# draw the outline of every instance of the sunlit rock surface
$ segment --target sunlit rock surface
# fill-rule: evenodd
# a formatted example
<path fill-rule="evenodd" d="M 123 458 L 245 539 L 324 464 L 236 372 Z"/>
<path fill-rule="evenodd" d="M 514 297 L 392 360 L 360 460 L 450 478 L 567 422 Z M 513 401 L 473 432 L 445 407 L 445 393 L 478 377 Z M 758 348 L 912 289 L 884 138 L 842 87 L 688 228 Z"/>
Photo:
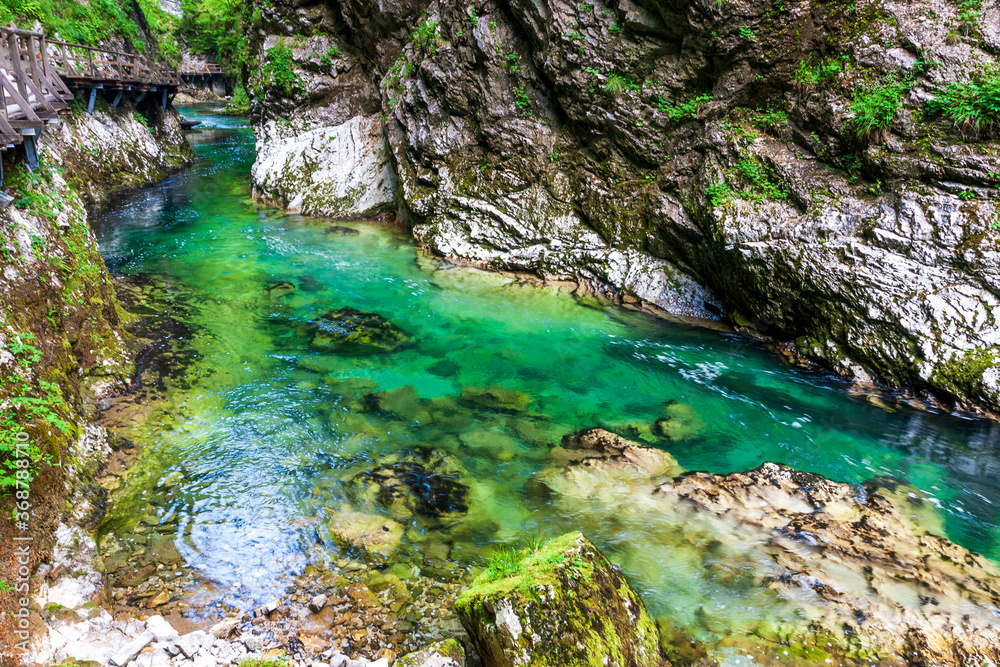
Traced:
<path fill-rule="evenodd" d="M 680 572 L 688 568 L 694 575 L 685 587 L 714 586 L 740 591 L 740 609 L 726 609 L 726 592 L 720 589 L 718 610 L 704 605 L 693 618 L 683 615 L 685 592 L 677 589 L 677 611 L 660 619 L 668 655 L 680 662 L 739 649 L 760 656 L 780 657 L 783 651 L 811 659 L 840 659 L 877 664 L 987 665 L 1000 659 L 1000 625 L 998 621 L 1000 574 L 991 563 L 945 539 L 938 511 L 910 487 L 880 477 L 859 488 L 769 462 L 749 472 L 722 475 L 694 472 L 682 473 L 668 454 L 596 429 L 565 438 L 565 448 L 553 451 L 554 466 L 543 478 L 563 510 L 575 515 L 581 527 L 605 539 L 621 525 L 641 523 L 646 529 L 618 546 L 629 572 L 669 558 Z"/>

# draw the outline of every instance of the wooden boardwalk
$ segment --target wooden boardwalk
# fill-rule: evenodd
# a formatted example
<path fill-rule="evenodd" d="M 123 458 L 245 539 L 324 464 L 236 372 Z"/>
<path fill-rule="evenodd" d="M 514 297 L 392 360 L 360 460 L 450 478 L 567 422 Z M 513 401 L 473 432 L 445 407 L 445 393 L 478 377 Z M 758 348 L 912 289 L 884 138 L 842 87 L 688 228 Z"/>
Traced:
<path fill-rule="evenodd" d="M 69 103 L 78 94 L 87 94 L 87 112 L 92 112 L 98 91 L 105 91 L 115 107 L 126 94 L 137 104 L 151 93 L 156 94 L 163 109 L 182 81 L 176 70 L 147 56 L 103 49 L 47 39 L 43 33 L 0 26 L 0 137 L 0 151 L 24 144 L 30 166 L 37 165 L 35 142 L 47 123 L 59 123 L 59 117 L 70 113 Z"/>

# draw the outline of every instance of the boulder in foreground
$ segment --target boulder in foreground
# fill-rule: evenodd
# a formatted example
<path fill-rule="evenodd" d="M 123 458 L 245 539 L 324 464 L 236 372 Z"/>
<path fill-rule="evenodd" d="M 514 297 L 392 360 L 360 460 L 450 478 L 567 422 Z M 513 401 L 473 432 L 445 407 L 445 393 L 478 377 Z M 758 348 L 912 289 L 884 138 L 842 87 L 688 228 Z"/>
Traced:
<path fill-rule="evenodd" d="M 660 651 L 658 631 L 639 597 L 629 586 L 624 577 L 582 533 L 576 532 L 561 536 L 530 552 L 499 552 L 487 568 L 456 601 L 455 608 L 485 667 L 509 667 L 530 665 L 534 667 L 662 667 L 664 660 Z"/>

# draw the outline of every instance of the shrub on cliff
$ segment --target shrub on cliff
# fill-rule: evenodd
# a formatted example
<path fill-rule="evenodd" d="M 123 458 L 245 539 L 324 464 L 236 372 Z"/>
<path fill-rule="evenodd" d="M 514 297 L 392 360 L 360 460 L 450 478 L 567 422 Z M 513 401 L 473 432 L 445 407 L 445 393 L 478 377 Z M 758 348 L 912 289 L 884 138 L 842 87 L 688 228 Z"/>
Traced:
<path fill-rule="evenodd" d="M 868 138 L 890 128 L 902 101 L 903 96 L 909 86 L 905 83 L 891 78 L 883 82 L 860 87 L 856 90 L 851 106 L 855 132 L 859 138 Z"/>
<path fill-rule="evenodd" d="M 978 133 L 984 130 L 1000 127 L 1000 66 L 995 65 L 976 74 L 968 81 L 950 83 L 943 92 L 928 102 L 927 109 L 930 114 L 945 116 L 956 128 Z"/>

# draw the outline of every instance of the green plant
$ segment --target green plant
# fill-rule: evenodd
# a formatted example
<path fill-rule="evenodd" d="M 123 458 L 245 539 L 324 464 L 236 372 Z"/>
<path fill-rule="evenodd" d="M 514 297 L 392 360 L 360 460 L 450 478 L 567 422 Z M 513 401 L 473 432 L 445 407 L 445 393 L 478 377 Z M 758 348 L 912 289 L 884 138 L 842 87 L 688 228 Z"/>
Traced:
<path fill-rule="evenodd" d="M 523 553 L 516 550 L 508 545 L 502 545 L 491 553 L 490 559 L 485 568 L 485 574 L 488 581 L 493 581 L 514 575 L 519 571 L 520 564 L 524 557 Z"/>
<path fill-rule="evenodd" d="M 696 118 L 698 108 L 712 99 L 711 94 L 702 94 L 686 102 L 677 104 L 667 100 L 660 94 L 656 103 L 657 108 L 673 120 L 692 119 Z"/>
<path fill-rule="evenodd" d="M 965 201 L 969 201 L 975 199 L 976 195 L 975 191 L 970 189 L 966 189 L 961 192 L 957 195 L 960 200 Z"/>
<path fill-rule="evenodd" d="M 963 32 L 967 35 L 973 30 L 979 27 L 981 23 L 982 0 L 961 0 L 958 2 L 959 12 L 959 19 L 962 25 Z"/>
<path fill-rule="evenodd" d="M 140 41 L 141 32 L 133 17 L 131 0 L 92 0 L 85 2 L 74 0 L 3 0 L 0 4 L 0 23 L 7 25 L 13 24 L 31 30 L 37 20 L 50 39 L 56 38 L 88 45 L 96 45 L 112 37 L 123 39 L 138 51 L 145 51 L 145 43 Z"/>
<path fill-rule="evenodd" d="M 147 131 L 149 131 L 150 127 L 148 119 L 141 113 L 136 110 L 133 113 L 133 118 L 138 122 L 144 126 Z"/>
<path fill-rule="evenodd" d="M 224 110 L 224 114 L 237 116 L 250 114 L 250 100 L 244 87 L 239 86 L 235 88 L 232 97 Z"/>
<path fill-rule="evenodd" d="M 324 69 L 328 69 L 332 67 L 334 59 L 342 55 L 342 52 L 340 48 L 336 46 L 331 46 L 320 58 L 320 64 Z"/>
<path fill-rule="evenodd" d="M 522 115 L 530 117 L 534 115 L 531 110 L 532 106 L 532 100 L 527 94 L 524 86 L 523 85 L 515 90 L 515 106 L 521 111 Z"/>
<path fill-rule="evenodd" d="M 160 40 L 161 45 L 170 41 L 183 42 L 185 48 L 195 53 L 214 57 L 226 73 L 239 84 L 246 84 L 242 77 L 244 66 L 250 58 L 249 29 L 251 25 L 260 25 L 260 7 L 254 8 L 253 4 L 242 0 L 181 0 L 182 16 L 173 29 Z M 140 0 L 147 16 L 151 14 L 149 7 L 159 9 L 152 13 L 168 21 L 173 19 L 160 9 L 158 0 Z"/>
<path fill-rule="evenodd" d="M 301 83 L 295 70 L 292 50 L 283 42 L 267 49 L 265 53 L 265 63 L 261 71 L 262 80 L 265 86 L 269 86 L 287 96 L 291 96 L 301 90 Z"/>
<path fill-rule="evenodd" d="M 722 206 L 730 201 L 734 198 L 734 193 L 732 189 L 728 184 L 721 182 L 717 182 L 708 186 L 705 191 L 710 203 L 714 207 Z"/>
<path fill-rule="evenodd" d="M 436 53 L 439 40 L 437 33 L 439 25 L 438 20 L 428 18 L 414 29 L 411 34 L 411 41 L 417 49 L 422 49 L 428 47 L 432 54 Z"/>
<path fill-rule="evenodd" d="M 880 83 L 859 86 L 855 91 L 851 106 L 851 113 L 853 118 L 855 134 L 860 138 L 865 138 L 890 127 L 901 104 L 903 96 L 908 87 L 907 83 L 891 78 Z"/>
<path fill-rule="evenodd" d="M 757 38 L 753 30 L 747 27 L 741 27 L 739 30 L 739 34 L 740 38 L 744 40 L 755 41 Z"/>
<path fill-rule="evenodd" d="M 943 91 L 928 102 L 927 108 L 928 114 L 945 116 L 956 128 L 976 133 L 989 128 L 1000 127 L 1000 66 L 994 64 L 976 73 L 967 81 L 950 83 Z"/>
<path fill-rule="evenodd" d="M 608 75 L 604 87 L 605 92 L 612 95 L 617 96 L 626 90 L 626 80 L 621 76 L 613 73 Z"/>
<path fill-rule="evenodd" d="M 833 81 L 842 72 L 850 66 L 850 57 L 845 55 L 821 60 L 814 65 L 811 56 L 807 60 L 800 61 L 794 77 L 795 81 L 809 85 L 814 85 Z"/>
<path fill-rule="evenodd" d="M 773 170 L 757 160 L 750 158 L 743 158 L 736 165 L 735 171 L 750 183 L 750 188 L 744 190 L 741 194 L 750 201 L 779 200 L 787 198 L 788 194 L 780 185 L 777 177 Z"/>

